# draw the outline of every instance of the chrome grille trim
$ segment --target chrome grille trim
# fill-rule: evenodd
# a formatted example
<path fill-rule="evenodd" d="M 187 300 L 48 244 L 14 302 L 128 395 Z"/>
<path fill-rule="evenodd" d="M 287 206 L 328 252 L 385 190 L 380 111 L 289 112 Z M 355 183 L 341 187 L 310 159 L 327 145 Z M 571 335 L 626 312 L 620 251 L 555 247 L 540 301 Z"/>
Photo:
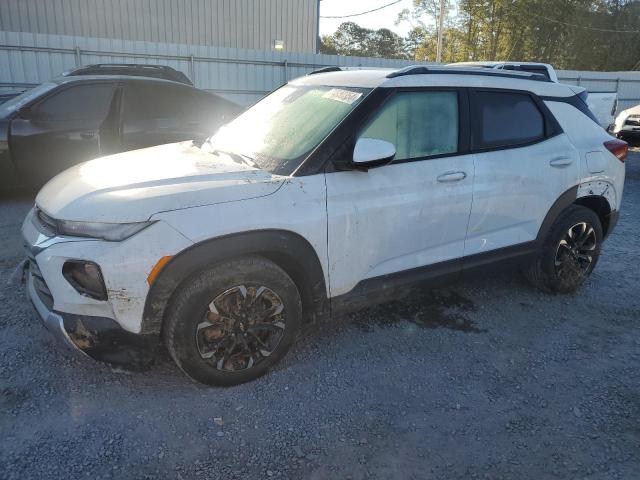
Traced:
<path fill-rule="evenodd" d="M 48 237 L 52 237 L 57 235 L 57 225 L 55 219 L 54 219 L 45 213 L 36 206 L 34 209 L 34 214 L 32 218 L 33 223 L 37 230 Z"/>

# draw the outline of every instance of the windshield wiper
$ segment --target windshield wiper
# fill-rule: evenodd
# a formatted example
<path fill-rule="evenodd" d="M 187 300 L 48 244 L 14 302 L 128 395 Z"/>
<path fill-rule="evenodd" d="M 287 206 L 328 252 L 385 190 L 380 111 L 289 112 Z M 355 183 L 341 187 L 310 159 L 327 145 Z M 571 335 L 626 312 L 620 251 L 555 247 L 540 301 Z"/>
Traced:
<path fill-rule="evenodd" d="M 216 155 L 223 154 L 228 155 L 234 162 L 250 166 L 254 168 L 260 168 L 257 164 L 251 157 L 233 152 L 226 151 L 215 149 L 210 152 Z"/>

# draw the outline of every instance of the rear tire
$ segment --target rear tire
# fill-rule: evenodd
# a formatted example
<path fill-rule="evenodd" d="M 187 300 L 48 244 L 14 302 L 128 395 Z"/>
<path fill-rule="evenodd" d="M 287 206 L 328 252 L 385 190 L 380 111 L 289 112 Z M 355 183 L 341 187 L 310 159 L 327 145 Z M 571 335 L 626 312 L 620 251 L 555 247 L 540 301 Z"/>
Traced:
<path fill-rule="evenodd" d="M 559 218 L 555 221 L 543 242 L 537 258 L 529 268 L 525 271 L 525 275 L 532 284 L 543 291 L 551 293 L 569 293 L 577 290 L 591 273 L 595 267 L 599 258 L 603 237 L 602 225 L 598 216 L 595 212 L 583 206 L 573 205 L 561 214 Z"/>
<path fill-rule="evenodd" d="M 302 313 L 301 299 L 297 287 L 285 271 L 269 260 L 256 256 L 248 256 L 221 263 L 194 275 L 181 285 L 173 298 L 165 319 L 164 340 L 170 355 L 181 369 L 194 380 L 205 384 L 217 386 L 232 386 L 253 380 L 264 374 L 284 356 L 295 340 L 300 324 Z"/>

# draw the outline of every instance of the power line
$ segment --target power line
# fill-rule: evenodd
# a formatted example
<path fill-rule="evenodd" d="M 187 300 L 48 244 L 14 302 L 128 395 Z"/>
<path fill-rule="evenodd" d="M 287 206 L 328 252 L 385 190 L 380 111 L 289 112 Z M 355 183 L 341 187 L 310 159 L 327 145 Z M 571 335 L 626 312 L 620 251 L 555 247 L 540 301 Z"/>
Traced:
<path fill-rule="evenodd" d="M 321 14 L 320 18 L 334 19 L 347 18 L 359 16 L 378 11 L 393 5 L 399 3 L 404 0 L 397 0 L 392 2 L 376 8 L 366 11 L 358 13 L 348 15 L 336 16 L 322 16 Z"/>
<path fill-rule="evenodd" d="M 574 24 L 569 23 L 549 18 L 532 12 L 528 12 L 532 15 L 536 17 L 541 18 L 550 22 L 572 27 L 595 31 L 611 33 L 626 33 L 639 34 L 640 30 L 621 30 L 605 29 Z"/>

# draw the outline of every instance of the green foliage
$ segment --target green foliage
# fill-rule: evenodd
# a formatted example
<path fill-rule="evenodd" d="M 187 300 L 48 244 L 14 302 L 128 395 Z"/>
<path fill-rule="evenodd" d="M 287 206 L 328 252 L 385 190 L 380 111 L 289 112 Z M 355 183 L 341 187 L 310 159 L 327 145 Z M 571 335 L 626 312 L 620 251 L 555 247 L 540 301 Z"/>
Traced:
<path fill-rule="evenodd" d="M 620 31 L 640 32 L 640 0 L 456 0 L 446 0 L 444 33 L 443 62 L 494 60 L 540 61 L 552 64 L 558 68 L 586 70 L 621 70 L 640 69 L 640 33 L 624 33 Z M 440 0 L 414 0 L 412 9 L 401 12 L 396 23 L 409 22 L 412 28 L 405 39 L 387 29 L 373 30 L 363 28 L 352 22 L 343 23 L 333 35 L 323 37 L 321 52 L 334 54 L 413 59 L 419 61 L 435 61 L 438 17 Z"/>
<path fill-rule="evenodd" d="M 458 60 L 524 60 L 550 63 L 559 68 L 590 70 L 618 70 L 631 69 L 640 58 L 640 33 L 615 33 L 621 30 L 640 30 L 640 5 L 638 1 L 620 0 L 461 0 L 459 4 L 460 17 L 458 26 L 466 35 L 463 50 L 456 55 Z"/>
<path fill-rule="evenodd" d="M 371 30 L 361 27 L 353 22 L 343 22 L 332 36 L 322 36 L 320 53 L 354 56 L 376 57 L 387 58 L 407 58 L 405 50 L 404 41 L 400 36 L 388 29 Z"/>

